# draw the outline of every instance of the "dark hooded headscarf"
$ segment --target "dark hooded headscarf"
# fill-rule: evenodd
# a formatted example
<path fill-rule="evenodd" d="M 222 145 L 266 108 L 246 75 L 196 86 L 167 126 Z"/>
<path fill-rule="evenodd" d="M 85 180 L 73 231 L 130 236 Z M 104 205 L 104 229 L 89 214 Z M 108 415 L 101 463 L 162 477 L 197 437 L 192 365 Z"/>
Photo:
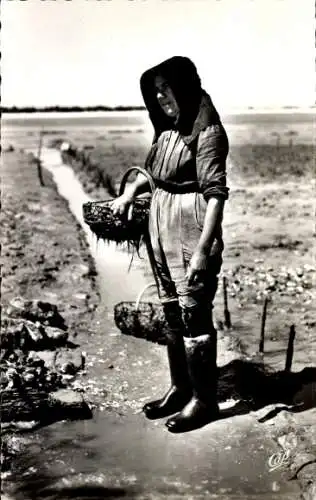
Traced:
<path fill-rule="evenodd" d="M 201 81 L 194 64 L 189 58 L 180 56 L 175 56 L 166 60 L 143 73 L 140 80 L 141 92 L 152 123 L 155 131 L 155 141 L 163 131 L 173 129 L 178 130 L 182 136 L 189 136 L 191 135 L 200 110 L 202 96 L 207 96 L 209 101 L 208 117 L 208 121 L 215 121 L 219 119 L 218 114 L 211 100 L 201 86 Z M 157 75 L 164 77 L 172 90 L 180 110 L 180 115 L 176 125 L 171 118 L 167 116 L 161 108 L 157 98 L 157 93 L 154 81 Z"/>

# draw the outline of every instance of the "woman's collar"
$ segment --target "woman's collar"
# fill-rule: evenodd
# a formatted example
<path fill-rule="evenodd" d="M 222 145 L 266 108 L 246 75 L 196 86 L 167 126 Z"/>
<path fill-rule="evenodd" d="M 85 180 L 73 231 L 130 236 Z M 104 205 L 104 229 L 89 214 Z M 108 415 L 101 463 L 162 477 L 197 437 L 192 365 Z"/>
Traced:
<path fill-rule="evenodd" d="M 194 141 L 200 132 L 206 128 L 210 125 L 214 123 L 214 119 L 218 116 L 211 99 L 209 95 L 203 90 L 199 111 L 193 125 L 191 135 L 181 135 L 182 139 L 187 145 Z"/>

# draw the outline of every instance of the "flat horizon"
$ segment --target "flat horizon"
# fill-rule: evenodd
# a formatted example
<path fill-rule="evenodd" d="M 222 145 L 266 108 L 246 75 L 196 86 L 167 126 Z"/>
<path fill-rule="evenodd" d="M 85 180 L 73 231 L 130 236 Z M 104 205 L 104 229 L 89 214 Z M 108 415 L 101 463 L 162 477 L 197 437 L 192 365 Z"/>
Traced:
<path fill-rule="evenodd" d="M 133 110 L 142 110 L 146 111 L 146 107 L 143 105 L 130 104 L 108 105 L 87 105 L 73 104 L 69 105 L 55 104 L 49 104 L 40 106 L 32 104 L 22 106 L 12 105 L 9 106 L 5 105 L 0 106 L 0 110 L 3 112 L 17 112 L 25 110 L 32 110 L 37 111 L 55 109 L 71 110 L 74 109 L 85 110 L 87 109 L 111 111 L 130 109 Z M 257 105 L 227 106 L 227 109 L 231 110 L 238 109 L 246 109 L 250 110 L 265 109 L 309 109 L 316 108 L 316 101 L 315 103 L 308 105 L 291 104 L 281 105 Z"/>

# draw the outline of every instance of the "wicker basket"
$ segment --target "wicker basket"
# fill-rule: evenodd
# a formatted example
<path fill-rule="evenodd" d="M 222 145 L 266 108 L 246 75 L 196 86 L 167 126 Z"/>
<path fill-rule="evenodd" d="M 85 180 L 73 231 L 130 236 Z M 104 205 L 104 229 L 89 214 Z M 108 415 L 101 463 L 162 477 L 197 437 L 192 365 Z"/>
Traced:
<path fill-rule="evenodd" d="M 128 302 L 126 301 L 118 303 L 114 308 L 114 318 L 116 326 L 123 334 L 144 339 L 151 342 L 166 345 L 166 334 L 168 330 L 168 326 L 164 315 L 163 308 L 160 303 L 141 301 L 142 297 L 145 291 L 149 288 L 156 285 L 156 283 L 147 284 L 140 293 L 135 302 Z"/>
<path fill-rule="evenodd" d="M 126 242 L 131 243 L 138 248 L 141 240 L 148 227 L 148 217 L 150 205 L 150 196 L 147 197 L 137 198 L 133 203 L 129 212 L 130 219 L 127 214 L 119 215 L 114 215 L 110 205 L 113 199 L 109 199 L 101 201 L 88 202 L 83 204 L 83 214 L 84 222 L 89 225 L 92 232 L 99 238 L 110 241 L 114 241 L 118 243 Z M 154 188 L 153 180 L 146 170 L 139 167 L 132 167 L 125 172 L 122 180 L 119 195 L 123 193 L 128 177 L 132 171 L 136 171 L 140 172 L 148 178 L 152 192 Z"/>

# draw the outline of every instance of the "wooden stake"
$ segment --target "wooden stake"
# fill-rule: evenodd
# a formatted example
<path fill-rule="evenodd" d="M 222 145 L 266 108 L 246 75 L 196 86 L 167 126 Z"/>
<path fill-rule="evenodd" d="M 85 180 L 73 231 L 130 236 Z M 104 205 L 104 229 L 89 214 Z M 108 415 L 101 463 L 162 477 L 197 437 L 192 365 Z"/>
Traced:
<path fill-rule="evenodd" d="M 225 276 L 223 278 L 223 286 L 224 306 L 224 324 L 227 328 L 231 328 L 231 322 L 230 313 L 228 309 L 227 289 L 227 280 Z"/>
<path fill-rule="evenodd" d="M 44 179 L 43 181 L 42 166 L 41 159 L 40 159 L 43 141 L 43 129 L 40 131 L 39 144 L 36 162 L 37 164 L 37 170 L 40 183 L 41 186 L 45 186 Z"/>
<path fill-rule="evenodd" d="M 291 325 L 289 335 L 288 345 L 287 350 L 286 356 L 285 371 L 290 373 L 292 364 L 294 351 L 294 341 L 296 333 L 295 329 L 295 325 Z"/>
<path fill-rule="evenodd" d="M 265 327 L 267 311 L 267 306 L 270 298 L 266 297 L 264 302 L 262 315 L 261 326 L 260 338 L 259 349 L 259 353 L 264 353 L 265 332 Z"/>

